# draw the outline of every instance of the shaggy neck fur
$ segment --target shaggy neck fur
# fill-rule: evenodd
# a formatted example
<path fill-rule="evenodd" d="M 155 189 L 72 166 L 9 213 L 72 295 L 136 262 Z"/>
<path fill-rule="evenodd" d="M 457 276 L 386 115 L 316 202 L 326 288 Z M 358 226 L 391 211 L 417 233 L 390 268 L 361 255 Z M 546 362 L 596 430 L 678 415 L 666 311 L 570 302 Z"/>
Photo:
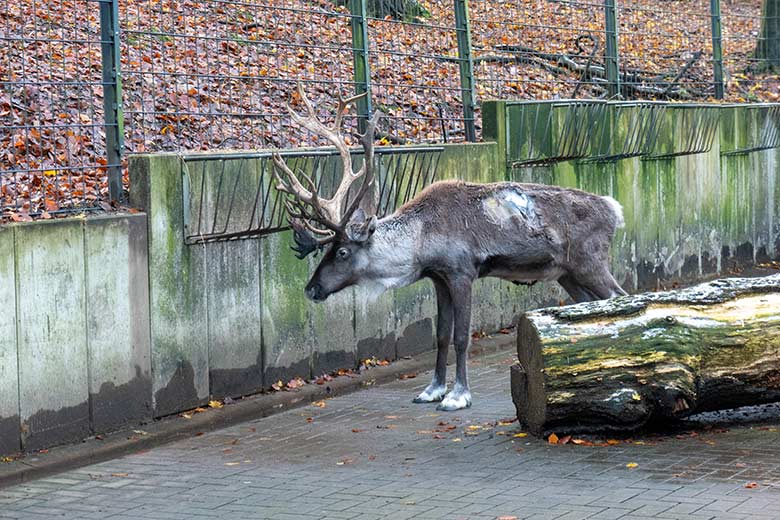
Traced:
<path fill-rule="evenodd" d="M 417 219 L 406 219 L 403 214 L 396 213 L 379 221 L 366 251 L 368 258 L 368 263 L 364 277 L 373 284 L 377 284 L 382 292 L 389 289 L 407 286 L 420 279 L 421 271 L 418 260 L 416 256 L 417 246 L 420 240 L 422 225 Z"/>

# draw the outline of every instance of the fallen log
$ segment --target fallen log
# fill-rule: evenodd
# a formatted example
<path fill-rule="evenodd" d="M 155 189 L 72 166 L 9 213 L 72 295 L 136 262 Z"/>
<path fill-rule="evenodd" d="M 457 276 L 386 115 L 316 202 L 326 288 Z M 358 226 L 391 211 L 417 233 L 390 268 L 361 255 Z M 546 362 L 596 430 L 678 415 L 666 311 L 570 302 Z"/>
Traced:
<path fill-rule="evenodd" d="M 521 317 L 517 329 L 518 364 L 511 367 L 511 389 L 519 420 L 534 434 L 610 431 L 631 431 L 653 422 L 682 418 L 698 412 L 780 401 L 780 274 L 763 278 L 736 278 L 719 280 L 682 290 L 636 295 L 530 312 Z"/>

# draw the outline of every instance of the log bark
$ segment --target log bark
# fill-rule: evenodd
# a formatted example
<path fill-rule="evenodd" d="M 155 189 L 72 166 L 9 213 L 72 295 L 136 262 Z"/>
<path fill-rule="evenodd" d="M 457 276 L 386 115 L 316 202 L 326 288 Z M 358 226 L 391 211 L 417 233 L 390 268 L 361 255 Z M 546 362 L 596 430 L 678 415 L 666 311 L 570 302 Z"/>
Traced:
<path fill-rule="evenodd" d="M 698 412 L 780 401 L 780 274 L 768 277 L 723 279 L 682 290 L 635 295 L 525 313 L 518 323 L 518 364 L 511 368 L 512 395 L 520 422 L 536 435 L 607 431 L 632 431 L 653 422 L 681 418 Z"/>

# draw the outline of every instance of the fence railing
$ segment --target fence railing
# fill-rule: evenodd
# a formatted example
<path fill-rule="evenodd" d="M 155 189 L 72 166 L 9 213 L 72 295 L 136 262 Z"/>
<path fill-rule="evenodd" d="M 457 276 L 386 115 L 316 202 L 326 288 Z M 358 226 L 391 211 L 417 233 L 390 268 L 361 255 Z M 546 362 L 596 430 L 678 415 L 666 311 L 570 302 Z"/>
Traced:
<path fill-rule="evenodd" d="M 368 92 L 346 124 L 355 133 L 371 111 L 385 113 L 379 134 L 385 144 L 478 140 L 480 133 L 479 105 L 483 99 L 576 99 L 777 101 L 780 45 L 777 0 L 746 0 L 691 0 L 659 3 L 648 0 L 376 0 L 82 0 L 54 3 L 37 0 L 18 0 L 0 7 L 0 168 L 0 217 L 21 220 L 75 210 L 106 208 L 120 200 L 129 180 L 122 168 L 124 154 L 168 150 L 239 149 L 317 145 L 316 137 L 290 125 L 285 103 L 298 104 L 293 86 L 302 81 L 315 105 L 327 107 L 332 93 Z"/>

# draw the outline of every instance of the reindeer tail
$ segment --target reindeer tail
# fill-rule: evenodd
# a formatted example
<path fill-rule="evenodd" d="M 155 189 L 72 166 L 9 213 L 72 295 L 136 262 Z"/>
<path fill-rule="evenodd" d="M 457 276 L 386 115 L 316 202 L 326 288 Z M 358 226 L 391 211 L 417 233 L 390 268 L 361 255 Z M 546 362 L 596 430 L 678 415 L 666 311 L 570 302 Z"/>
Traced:
<path fill-rule="evenodd" d="M 601 197 L 608 203 L 614 214 L 616 223 L 616 228 L 623 228 L 625 225 L 623 214 L 623 210 L 621 205 L 618 201 L 611 197 L 607 196 Z"/>

